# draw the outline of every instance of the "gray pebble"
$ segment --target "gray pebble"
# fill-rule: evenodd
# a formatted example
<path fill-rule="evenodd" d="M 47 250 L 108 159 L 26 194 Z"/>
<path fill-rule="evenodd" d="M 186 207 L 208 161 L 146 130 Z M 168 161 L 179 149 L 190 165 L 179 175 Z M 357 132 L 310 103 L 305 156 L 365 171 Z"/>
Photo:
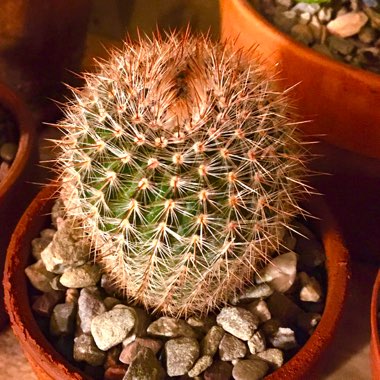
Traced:
<path fill-rule="evenodd" d="M 252 302 L 246 305 L 245 308 L 258 317 L 260 323 L 264 322 L 270 319 L 271 319 L 271 314 L 266 302 L 263 300 L 259 299 Z"/>
<path fill-rule="evenodd" d="M 257 358 L 253 358 L 246 360 L 241 360 L 234 366 L 232 374 L 235 380 L 261 380 L 267 373 L 269 369 L 269 366 L 267 362 L 261 359 Z"/>
<path fill-rule="evenodd" d="M 277 256 L 256 275 L 256 282 L 259 283 L 265 282 L 269 283 L 270 287 L 275 290 L 279 292 L 285 292 L 289 290 L 294 283 L 296 277 L 297 271 L 297 254 L 291 251 L 284 254 Z"/>
<path fill-rule="evenodd" d="M 122 363 L 127 364 L 131 364 L 139 351 L 141 347 L 145 347 L 151 349 L 155 356 L 163 346 L 163 342 L 159 340 L 150 338 L 141 338 L 137 337 L 134 341 L 123 347 L 123 348 L 120 354 L 119 359 Z"/>
<path fill-rule="evenodd" d="M 225 332 L 222 327 L 218 326 L 212 326 L 206 335 L 203 339 L 201 343 L 201 351 L 203 355 L 205 355 L 214 356 L 218 349 L 220 343 L 225 333 Z"/>
<path fill-rule="evenodd" d="M 187 322 L 183 320 L 164 316 L 151 323 L 147 329 L 147 333 L 152 336 L 163 337 L 175 338 L 180 337 L 185 337 L 196 338 L 196 333 L 192 328 Z"/>
<path fill-rule="evenodd" d="M 91 335 L 86 334 L 82 334 L 75 338 L 74 341 L 73 355 L 75 360 L 79 362 L 85 362 L 93 366 L 99 366 L 103 364 L 106 357 L 106 353 L 98 348 L 95 343 Z"/>
<path fill-rule="evenodd" d="M 123 380 L 163 380 L 165 377 L 165 372 L 160 363 L 152 351 L 148 348 L 142 347 L 137 354 L 135 358 L 128 368 Z"/>
<path fill-rule="evenodd" d="M 84 265 L 77 267 L 72 268 L 65 271 L 60 278 L 61 284 L 67 287 L 76 288 L 82 288 L 96 285 L 99 282 L 101 275 L 100 267 L 96 264 L 84 264 Z"/>
<path fill-rule="evenodd" d="M 203 356 L 201 356 L 196 362 L 192 369 L 188 372 L 188 376 L 190 377 L 194 377 L 198 376 L 213 364 L 213 359 L 211 356 L 205 355 Z"/>
<path fill-rule="evenodd" d="M 283 350 L 288 350 L 293 349 L 298 347 L 298 344 L 296 340 L 294 331 L 290 328 L 286 327 L 279 327 L 279 329 L 275 333 L 268 337 L 269 342 L 273 345 L 273 347 Z"/>
<path fill-rule="evenodd" d="M 257 299 L 264 299 L 268 297 L 272 294 L 273 294 L 273 289 L 266 283 L 262 283 L 260 284 L 251 286 L 246 289 L 240 296 L 236 296 L 231 300 L 229 301 L 234 305 L 235 305 L 241 302 L 242 303 L 247 303 L 253 301 Z"/>
<path fill-rule="evenodd" d="M 78 300 L 78 308 L 77 323 L 81 329 L 85 333 L 91 333 L 91 323 L 93 318 L 98 315 L 102 314 L 106 312 L 106 308 L 101 298 L 100 292 L 97 287 L 90 287 L 81 289 L 80 294 Z"/>
<path fill-rule="evenodd" d="M 85 264 L 90 258 L 90 246 L 84 242 L 83 239 L 79 239 L 77 235 L 78 234 L 72 221 L 66 220 L 58 224 L 58 229 L 54 236 L 52 241 L 41 253 L 41 257 L 47 269 L 51 272 L 62 274 L 65 270 Z"/>
<path fill-rule="evenodd" d="M 104 351 L 121 343 L 128 335 L 133 328 L 135 323 L 135 314 L 132 308 L 126 306 L 120 307 L 122 305 L 117 305 L 118 307 L 97 316 L 92 319 L 91 326 L 91 332 L 97 346 Z"/>
<path fill-rule="evenodd" d="M 254 315 L 249 311 L 239 307 L 225 306 L 220 312 L 217 317 L 217 322 L 223 329 L 236 337 L 245 341 L 249 340 L 253 335 L 257 328 L 259 323 L 258 317 Z"/>
<path fill-rule="evenodd" d="M 248 345 L 249 350 L 251 354 L 256 354 L 261 352 L 265 350 L 266 348 L 266 341 L 264 333 L 261 331 L 257 331 L 247 343 Z"/>
<path fill-rule="evenodd" d="M 56 291 L 52 291 L 43 293 L 43 294 L 37 297 L 32 306 L 33 311 L 37 313 L 39 315 L 46 317 L 50 316 L 54 308 L 58 303 L 63 301 L 65 294 L 63 291 Z"/>
<path fill-rule="evenodd" d="M 300 293 L 300 299 L 301 301 L 310 302 L 319 302 L 322 298 L 323 293 L 322 290 L 321 286 L 317 280 L 313 277 L 308 276 L 306 272 L 300 272 L 298 275 L 301 286 Z"/>
<path fill-rule="evenodd" d="M 316 14 L 320 9 L 320 5 L 316 3 L 310 3 L 312 4 L 305 2 L 298 2 L 292 9 L 292 10 L 300 14 L 304 13 L 308 13 L 311 15 Z"/>
<path fill-rule="evenodd" d="M 284 357 L 283 353 L 280 349 L 274 348 L 270 348 L 266 350 L 257 354 L 258 357 L 266 361 L 270 366 L 272 370 L 276 370 L 282 366 L 284 361 Z"/>
<path fill-rule="evenodd" d="M 45 266 L 42 260 L 38 260 L 38 261 L 31 265 L 25 268 L 25 273 L 32 285 L 37 289 L 43 292 L 49 292 L 54 290 L 50 283 L 55 276 L 55 274 L 48 271 Z"/>
<path fill-rule="evenodd" d="M 167 372 L 169 376 L 181 376 L 186 374 L 194 365 L 199 356 L 200 351 L 198 341 L 194 338 L 182 337 L 169 340 L 165 345 L 165 351 Z"/>
<path fill-rule="evenodd" d="M 222 361 L 232 361 L 238 359 L 244 358 L 247 352 L 247 347 L 245 343 L 239 339 L 229 333 L 225 333 L 219 345 L 219 356 Z"/>
<path fill-rule="evenodd" d="M 62 303 L 64 304 L 59 304 L 55 306 L 51 315 L 50 322 L 50 333 L 55 336 L 72 334 L 74 332 L 76 311 L 77 306 L 73 303 Z"/>
<path fill-rule="evenodd" d="M 18 148 L 17 144 L 16 144 L 8 142 L 6 143 L 4 143 L 0 148 L 0 155 L 1 159 L 9 163 L 11 163 L 15 159 L 17 152 Z"/>

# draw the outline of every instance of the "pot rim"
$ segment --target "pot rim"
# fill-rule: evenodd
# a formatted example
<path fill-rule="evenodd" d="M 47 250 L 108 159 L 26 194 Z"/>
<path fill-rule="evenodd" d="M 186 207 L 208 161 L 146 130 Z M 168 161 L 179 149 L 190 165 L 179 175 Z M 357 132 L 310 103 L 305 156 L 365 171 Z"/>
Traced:
<path fill-rule="evenodd" d="M 16 122 L 19 133 L 18 147 L 16 155 L 5 178 L 0 183 L 0 202 L 4 199 L 7 193 L 11 191 L 12 188 L 26 167 L 31 154 L 34 140 L 36 137 L 35 128 L 33 117 L 26 105 L 20 96 L 3 83 L 0 83 L 0 102 L 13 116 Z"/>
<path fill-rule="evenodd" d="M 275 40 L 282 45 L 288 45 L 290 49 L 295 50 L 299 56 L 304 56 L 306 60 L 317 63 L 329 70 L 336 72 L 343 70 L 349 77 L 365 82 L 377 82 L 380 87 L 380 75 L 367 70 L 355 67 L 333 59 L 302 44 L 286 34 L 272 24 L 246 0 L 221 0 L 230 2 L 241 13 L 246 13 L 253 19 L 258 28 L 264 29 L 270 32 Z"/>
<path fill-rule="evenodd" d="M 25 235 L 28 231 L 29 226 L 42 211 L 47 215 L 47 202 L 52 200 L 57 189 L 56 184 L 51 184 L 40 191 L 25 212 L 15 230 L 8 249 L 4 277 L 5 301 L 8 312 L 10 316 L 12 328 L 18 339 L 22 341 L 22 346 L 27 356 L 31 356 L 37 363 L 39 367 L 44 368 L 46 364 L 40 360 L 41 354 L 49 367 L 54 366 L 61 372 L 59 380 L 78 379 L 89 379 L 85 374 L 71 364 L 58 353 L 40 330 L 32 314 L 30 303 L 24 306 L 27 312 L 23 314 L 23 307 L 18 298 L 18 293 L 24 298 L 29 299 L 27 289 L 27 278 L 23 275 L 28 257 L 20 258 L 16 256 L 20 246 L 25 248 Z M 321 234 L 326 251 L 327 291 L 325 306 L 321 320 L 314 332 L 298 352 L 284 365 L 273 373 L 265 377 L 266 380 L 282 379 L 286 378 L 299 379 L 305 376 L 321 355 L 323 351 L 330 342 L 336 329 L 346 296 L 349 276 L 349 257 L 336 224 L 324 203 L 318 200 L 315 204 L 310 204 L 312 213 L 317 216 L 316 209 L 320 210 L 326 223 L 320 224 Z M 25 288 L 23 292 L 21 288 Z"/>

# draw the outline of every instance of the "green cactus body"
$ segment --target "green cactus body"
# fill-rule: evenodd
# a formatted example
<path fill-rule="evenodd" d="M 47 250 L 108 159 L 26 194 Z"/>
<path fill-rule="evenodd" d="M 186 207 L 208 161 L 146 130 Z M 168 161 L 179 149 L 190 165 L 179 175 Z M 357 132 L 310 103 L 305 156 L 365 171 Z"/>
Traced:
<path fill-rule="evenodd" d="M 231 53 L 226 45 L 212 42 L 206 37 L 193 37 L 186 33 L 125 44 L 123 51 L 114 52 L 110 61 L 101 63 L 98 74 L 85 74 L 86 86 L 75 94 L 75 98 L 66 110 L 66 116 L 61 125 L 66 135 L 60 144 L 64 150 L 59 159 L 61 170 L 61 195 L 65 202 L 67 214 L 80 220 L 87 237 L 92 240 L 99 262 L 125 295 L 149 308 L 173 315 L 203 314 L 224 302 L 251 279 L 257 268 L 277 250 L 290 219 L 301 211 L 296 201 L 308 188 L 301 182 L 305 172 L 303 161 L 304 150 L 298 139 L 295 126 L 288 118 L 284 94 L 273 91 L 271 80 L 265 77 L 258 63 L 246 62 L 241 53 Z"/>

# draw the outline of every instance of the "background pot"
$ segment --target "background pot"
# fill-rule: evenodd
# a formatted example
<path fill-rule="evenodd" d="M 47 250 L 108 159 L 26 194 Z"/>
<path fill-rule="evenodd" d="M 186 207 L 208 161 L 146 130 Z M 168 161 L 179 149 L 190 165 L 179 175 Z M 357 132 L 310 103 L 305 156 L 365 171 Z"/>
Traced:
<path fill-rule="evenodd" d="M 58 110 L 50 99 L 60 100 L 64 89 L 63 83 L 74 85 L 78 83 L 78 77 L 72 73 L 79 71 L 85 45 L 85 41 L 92 0 L 56 0 L 52 1 L 40 0 L 1 0 L 0 11 L 0 79 L 16 90 L 31 104 L 41 113 L 40 120 L 51 119 Z"/>
<path fill-rule="evenodd" d="M 18 144 L 18 150 L 14 160 L 6 176 L 0 183 L 0 278 L 2 280 L 6 251 L 11 234 L 25 208 L 36 193 L 35 186 L 26 183 L 27 179 L 31 180 L 35 162 L 37 161 L 37 152 L 35 131 L 35 127 L 28 109 L 19 96 L 18 96 L 5 85 L 0 83 L 0 105 L 10 112 L 18 128 L 19 139 Z M 6 322 L 6 316 L 3 301 L 4 294 L 2 285 L 0 288 L 0 330 Z"/>
<path fill-rule="evenodd" d="M 372 294 L 371 309 L 371 362 L 373 379 L 377 379 L 380 378 L 380 338 L 379 319 L 378 315 L 380 310 L 380 270 L 379 270 L 376 278 Z"/>
<path fill-rule="evenodd" d="M 61 355 L 57 353 L 41 332 L 32 314 L 28 292 L 28 282 L 24 273 L 24 269 L 30 262 L 30 248 L 31 240 L 37 236 L 42 228 L 49 225 L 50 220 L 49 215 L 53 202 L 54 187 L 47 187 L 38 195 L 23 215 L 13 235 L 8 251 L 4 282 L 7 308 L 11 319 L 13 330 L 32 366 L 40 379 L 55 379 L 59 380 L 80 379 L 88 379 L 85 375 L 69 364 Z M 310 209 L 317 216 L 322 218 L 316 226 L 323 241 L 327 256 L 328 289 L 324 314 L 315 332 L 298 354 L 280 369 L 273 374 L 266 379 L 298 379 L 310 373 L 311 369 L 332 338 L 333 333 L 338 322 L 346 293 L 348 278 L 348 255 L 332 217 L 323 204 Z"/>
<path fill-rule="evenodd" d="M 247 48 L 257 45 L 257 52 L 263 56 L 265 64 L 270 68 L 280 72 L 281 84 L 286 88 L 299 84 L 291 91 L 298 104 L 298 111 L 304 120 L 312 120 L 312 122 L 303 125 L 302 129 L 308 134 L 323 134 L 323 140 L 345 149 L 373 157 L 380 158 L 380 129 L 379 125 L 380 115 L 380 75 L 375 74 L 340 63 L 318 53 L 309 48 L 298 43 L 277 29 L 267 21 L 245 0 L 220 0 L 221 20 L 221 33 L 223 39 L 237 39 L 233 46 Z"/>

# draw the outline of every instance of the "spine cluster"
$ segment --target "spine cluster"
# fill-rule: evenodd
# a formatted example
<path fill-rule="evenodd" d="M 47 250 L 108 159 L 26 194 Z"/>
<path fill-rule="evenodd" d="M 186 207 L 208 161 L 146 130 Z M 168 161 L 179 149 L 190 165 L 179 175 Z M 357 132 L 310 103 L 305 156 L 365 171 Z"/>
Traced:
<path fill-rule="evenodd" d="M 279 248 L 283 234 L 291 218 L 301 211 L 296 201 L 308 190 L 303 181 L 305 170 L 303 160 L 304 150 L 298 139 L 295 125 L 288 117 L 287 103 L 284 95 L 273 90 L 271 80 L 266 77 L 257 63 L 245 60 L 241 53 L 232 53 L 228 46 L 210 41 L 208 37 L 191 35 L 184 33 L 125 43 L 123 50 L 113 52 L 110 61 L 101 63 L 97 74 L 85 74 L 86 86 L 75 94 L 75 98 L 66 110 L 66 116 L 60 126 L 65 132 L 60 159 L 61 191 L 68 215 L 81 221 L 85 234 L 92 240 L 99 261 L 121 291 L 130 299 L 140 302 L 148 308 L 172 315 L 202 314 L 223 303 L 249 280 L 260 265 L 269 260 L 272 253 Z"/>

